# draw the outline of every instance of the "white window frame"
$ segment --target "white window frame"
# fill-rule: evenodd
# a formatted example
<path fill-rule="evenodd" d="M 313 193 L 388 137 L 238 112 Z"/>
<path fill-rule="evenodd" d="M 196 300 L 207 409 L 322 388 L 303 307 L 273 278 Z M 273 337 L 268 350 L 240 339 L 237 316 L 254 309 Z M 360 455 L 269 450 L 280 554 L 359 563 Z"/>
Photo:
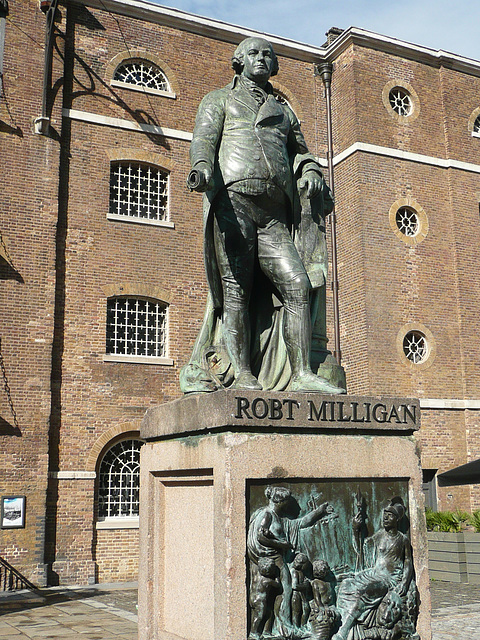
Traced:
<path fill-rule="evenodd" d="M 113 221 L 118 221 L 136 224 L 143 224 L 163 227 L 168 228 L 174 228 L 174 223 L 170 221 L 170 172 L 162 167 L 151 163 L 134 160 L 123 159 L 110 162 L 109 193 L 109 207 L 106 218 Z M 114 167 L 123 167 L 130 164 L 147 167 L 166 174 L 167 185 L 166 188 L 166 198 L 167 202 L 165 210 L 165 219 L 161 220 L 157 220 L 149 218 L 143 218 L 138 215 L 120 214 L 111 212 L 112 200 L 111 192 L 112 186 L 112 173 Z"/>
<path fill-rule="evenodd" d="M 97 529 L 137 529 L 139 526 L 139 515 L 132 515 L 124 516 L 120 515 L 112 516 L 99 516 L 100 506 L 100 500 L 98 503 L 98 510 L 96 526 Z M 123 442 L 129 442 L 133 441 L 138 442 L 143 442 L 137 437 L 130 437 L 116 442 L 107 449 L 103 455 L 99 465 L 97 495 L 98 501 L 100 496 L 100 491 L 101 467 L 106 455 L 114 448 L 121 444 Z M 140 487 L 140 469 L 138 465 L 138 492 Z"/>
<path fill-rule="evenodd" d="M 174 360 L 167 355 L 157 356 L 139 355 L 135 354 L 105 353 L 103 357 L 103 362 L 133 363 L 155 365 L 173 366 Z M 121 300 L 136 301 L 143 300 L 153 304 L 163 305 L 165 308 L 164 333 L 165 338 L 164 343 L 164 353 L 168 355 L 169 321 L 169 305 L 163 301 L 142 296 L 113 296 L 107 300 Z M 106 317 L 105 325 L 106 333 L 106 344 L 107 340 L 108 317 Z M 125 334 L 127 331 L 127 327 L 125 324 Z M 104 348 L 107 349 L 107 343 Z"/>
<path fill-rule="evenodd" d="M 170 81 L 169 81 L 167 76 L 161 67 L 155 63 L 145 58 L 133 58 L 124 60 L 116 67 L 113 77 L 109 84 L 114 87 L 131 90 L 174 99 L 176 98 L 176 94 L 171 91 Z M 168 86 L 168 90 L 162 90 L 153 88 L 138 84 L 131 83 L 115 79 L 115 75 L 120 67 L 135 62 L 135 61 L 150 65 L 152 67 L 156 67 L 164 76 Z"/>

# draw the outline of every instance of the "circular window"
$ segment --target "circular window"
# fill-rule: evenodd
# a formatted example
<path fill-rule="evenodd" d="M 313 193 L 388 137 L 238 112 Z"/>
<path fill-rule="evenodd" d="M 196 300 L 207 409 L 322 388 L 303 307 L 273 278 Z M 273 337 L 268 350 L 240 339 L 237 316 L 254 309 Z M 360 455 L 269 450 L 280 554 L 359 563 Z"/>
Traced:
<path fill-rule="evenodd" d="M 419 219 L 417 213 L 413 209 L 406 207 L 400 207 L 397 212 L 395 218 L 398 229 L 406 236 L 410 237 L 414 237 L 418 233 L 420 226 Z"/>
<path fill-rule="evenodd" d="M 408 92 L 400 87 L 394 87 L 389 93 L 389 101 L 392 108 L 398 115 L 403 116 L 408 116 L 412 111 L 413 106 L 412 101 Z"/>
<path fill-rule="evenodd" d="M 433 334 L 427 327 L 420 323 L 415 322 L 403 325 L 398 332 L 396 340 L 397 351 L 403 363 L 410 368 L 418 369 L 427 368 L 433 363 L 436 353 L 436 343 Z"/>
<path fill-rule="evenodd" d="M 389 220 L 391 228 L 395 235 L 405 243 L 412 246 L 418 244 L 424 240 L 427 235 L 429 227 L 427 215 L 419 203 L 410 196 L 407 196 L 396 201 L 391 207 L 389 213 Z"/>
<path fill-rule="evenodd" d="M 392 80 L 385 85 L 382 92 L 382 101 L 389 114 L 401 124 L 405 124 L 416 119 L 420 111 L 420 102 L 417 94 L 411 85 L 403 80 Z"/>
<path fill-rule="evenodd" d="M 424 334 L 418 331 L 409 331 L 405 336 L 403 340 L 403 350 L 406 357 L 415 364 L 423 362 L 428 358 L 428 345 L 427 340 Z"/>

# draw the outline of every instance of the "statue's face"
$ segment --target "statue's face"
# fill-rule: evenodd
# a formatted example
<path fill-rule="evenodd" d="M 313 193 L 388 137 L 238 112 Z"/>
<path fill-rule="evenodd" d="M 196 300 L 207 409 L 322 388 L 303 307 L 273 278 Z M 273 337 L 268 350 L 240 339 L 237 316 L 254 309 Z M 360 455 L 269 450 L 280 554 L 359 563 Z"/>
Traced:
<path fill-rule="evenodd" d="M 266 40 L 259 38 L 250 38 L 245 42 L 244 53 L 243 67 L 242 75 L 255 82 L 260 83 L 268 81 L 273 69 L 274 61 L 274 56 L 271 44 Z"/>
<path fill-rule="evenodd" d="M 383 524 L 386 529 L 390 529 L 395 527 L 397 524 L 397 518 L 395 514 L 394 513 L 387 510 L 384 510 L 383 515 Z"/>

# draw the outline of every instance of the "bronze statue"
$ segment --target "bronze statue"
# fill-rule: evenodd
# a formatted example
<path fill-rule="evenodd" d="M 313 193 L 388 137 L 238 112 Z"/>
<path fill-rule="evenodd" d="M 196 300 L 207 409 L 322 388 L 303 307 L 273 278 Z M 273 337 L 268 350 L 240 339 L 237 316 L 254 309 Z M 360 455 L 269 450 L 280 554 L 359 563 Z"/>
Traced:
<path fill-rule="evenodd" d="M 272 558 L 279 569 L 282 589 L 281 603 L 275 613 L 275 630 L 282 637 L 281 633 L 287 633 L 293 628 L 292 613 L 292 599 L 293 593 L 292 576 L 289 565 L 294 559 L 300 530 L 310 528 L 323 517 L 333 512 L 333 508 L 326 502 L 322 504 L 302 517 L 292 519 L 288 518 L 289 505 L 292 498 L 290 490 L 283 487 L 273 486 L 266 486 L 265 495 L 269 502 L 267 506 L 258 509 L 251 515 L 247 539 L 247 551 L 250 562 L 250 573 L 251 579 L 250 594 L 254 591 L 258 578 L 260 559 L 265 558 Z M 304 599 L 300 595 L 302 611 L 299 617 L 303 615 Z M 302 554 L 299 560 L 308 562 L 308 558 Z M 299 588 L 299 580 L 296 580 L 296 587 Z M 295 598 L 294 605 L 298 604 Z"/>
<path fill-rule="evenodd" d="M 333 630 L 340 617 L 334 605 L 335 597 L 335 592 L 328 578 L 329 574 L 331 570 L 327 562 L 323 560 L 313 561 L 313 579 L 311 583 L 313 600 L 309 619 L 313 640 L 329 640 L 333 634 Z"/>
<path fill-rule="evenodd" d="M 279 570 L 273 558 L 260 558 L 258 562 L 258 571 L 256 574 L 250 590 L 250 604 L 252 612 L 251 628 L 249 635 L 249 640 L 256 640 L 262 637 L 264 630 L 271 631 L 274 602 L 277 596 L 282 593 L 283 589 L 281 584 L 278 579 L 279 575 Z"/>
<path fill-rule="evenodd" d="M 308 557 L 303 553 L 297 553 L 294 559 L 291 567 L 292 585 L 292 597 L 291 601 L 292 617 L 293 625 L 299 628 L 305 625 L 309 618 L 311 608 L 309 603 L 312 598 L 312 588 L 309 580 L 306 576 L 306 571 L 310 563 Z"/>
<path fill-rule="evenodd" d="M 189 363 L 181 372 L 180 382 L 183 392 L 208 392 L 226 386 L 238 389 L 284 389 L 338 394 L 345 392 L 345 387 L 313 374 L 310 362 L 311 338 L 311 316 L 326 315 L 311 289 L 324 288 L 327 266 L 323 217 L 332 208 L 331 196 L 318 164 L 308 150 L 297 119 L 292 110 L 275 99 L 269 78 L 278 72 L 278 62 L 271 44 L 262 38 L 253 37 L 245 40 L 237 47 L 232 62 L 236 75 L 230 84 L 206 95 L 199 106 L 190 153 L 192 168 L 187 181 L 191 189 L 205 193 L 205 260 L 210 293 L 204 320 Z M 326 336 L 321 336 L 326 355 Z"/>
<path fill-rule="evenodd" d="M 383 624 L 392 627 L 399 618 L 396 614 L 397 609 L 401 608 L 401 598 L 405 599 L 411 585 L 414 590 L 413 575 L 413 564 L 410 543 L 406 535 L 398 530 L 398 525 L 405 513 L 405 507 L 401 501 L 396 502 L 392 501 L 383 511 L 383 528 L 365 541 L 370 548 L 370 566 L 342 582 L 338 592 L 337 605 L 342 617 L 342 624 L 337 633 L 333 636 L 333 640 L 347 640 L 350 630 L 359 623 L 366 628 L 381 626 Z M 383 601 L 385 609 L 378 617 L 377 612 Z M 390 635 L 395 636 L 390 627 Z M 368 554 L 366 549 L 366 559 L 368 562 Z"/>

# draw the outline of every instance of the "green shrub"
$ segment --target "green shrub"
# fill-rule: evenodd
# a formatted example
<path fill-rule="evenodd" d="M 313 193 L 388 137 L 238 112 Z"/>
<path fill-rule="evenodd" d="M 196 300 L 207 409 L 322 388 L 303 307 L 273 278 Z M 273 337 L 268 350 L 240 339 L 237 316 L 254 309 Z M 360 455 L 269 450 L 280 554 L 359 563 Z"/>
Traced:
<path fill-rule="evenodd" d="M 472 513 L 468 520 L 468 524 L 472 525 L 474 527 L 475 531 L 480 533 L 480 510 L 477 510 L 473 512 Z"/>
<path fill-rule="evenodd" d="M 426 510 L 426 515 L 427 529 L 432 531 L 449 532 L 460 532 L 466 522 L 470 522 L 470 517 L 468 513 L 464 511 L 458 510 L 454 512 L 450 511 L 440 511 L 436 512 L 428 508 Z"/>

